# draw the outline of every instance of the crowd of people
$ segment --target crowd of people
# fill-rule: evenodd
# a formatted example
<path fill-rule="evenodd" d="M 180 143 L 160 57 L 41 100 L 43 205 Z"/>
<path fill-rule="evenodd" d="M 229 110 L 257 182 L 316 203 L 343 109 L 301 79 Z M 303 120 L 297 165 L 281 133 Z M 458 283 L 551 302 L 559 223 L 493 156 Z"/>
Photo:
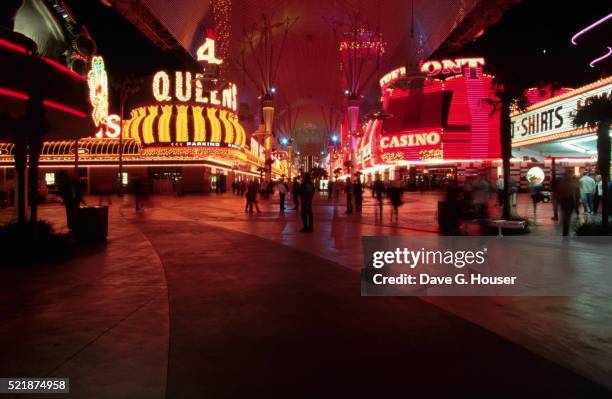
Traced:
<path fill-rule="evenodd" d="M 461 234 L 460 228 L 468 220 L 480 222 L 484 235 L 492 205 L 492 199 L 497 193 L 497 206 L 502 207 L 507 199 L 513 209 L 517 206 L 518 183 L 511 178 L 507 197 L 504 188 L 504 180 L 501 175 L 494 183 L 482 176 L 472 176 L 460 187 L 452 185 L 446 190 L 446 198 L 438 205 L 438 222 L 441 234 L 450 235 Z M 579 215 L 581 206 L 586 219 L 600 211 L 603 192 L 602 180 L 600 175 L 593 176 L 586 170 L 581 177 L 574 176 L 574 171 L 568 169 L 562 178 L 553 180 L 550 185 L 550 191 L 544 189 L 541 182 L 530 184 L 529 189 L 533 203 L 534 220 L 539 202 L 552 202 L 553 220 L 561 220 L 563 235 L 568 235 L 574 215 Z M 314 232 L 314 225 L 312 204 L 317 188 L 310 174 L 303 172 L 300 176 L 287 180 L 283 177 L 277 181 L 239 180 L 232 182 L 231 186 L 233 194 L 245 197 L 245 213 L 262 213 L 257 198 L 266 199 L 278 192 L 279 212 L 284 212 L 288 209 L 300 212 L 303 225 L 301 232 Z M 360 175 L 356 174 L 354 178 L 347 177 L 343 180 L 330 181 L 326 187 L 328 200 L 340 205 L 340 198 L 344 195 L 346 210 L 346 214 L 361 213 L 363 208 L 364 192 L 369 189 L 374 200 L 374 217 L 382 221 L 385 198 L 390 205 L 390 221 L 399 222 L 399 209 L 402 205 L 403 188 L 399 181 L 384 182 L 378 174 L 373 181 L 364 186 Z M 70 229 L 73 223 L 74 209 L 83 203 L 81 183 L 64 172 L 58 175 L 58 190 L 66 209 L 67 224 Z M 132 179 L 131 190 L 134 195 L 136 211 L 140 211 L 150 189 L 145 179 Z M 293 207 L 287 205 L 291 200 Z M 608 206 L 612 208 L 612 202 Z"/>

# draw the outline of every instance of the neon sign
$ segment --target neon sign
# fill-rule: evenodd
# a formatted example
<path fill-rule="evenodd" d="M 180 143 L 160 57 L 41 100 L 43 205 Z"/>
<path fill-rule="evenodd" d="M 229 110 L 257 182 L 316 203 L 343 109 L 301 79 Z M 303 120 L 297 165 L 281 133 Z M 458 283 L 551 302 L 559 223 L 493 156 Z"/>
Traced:
<path fill-rule="evenodd" d="M 89 99 L 93 109 L 92 114 L 92 118 L 96 127 L 99 127 L 106 122 L 108 115 L 108 79 L 103 58 L 99 56 L 94 56 L 92 59 L 91 68 L 87 76 L 89 91 Z"/>
<path fill-rule="evenodd" d="M 391 71 L 383 76 L 380 80 L 380 86 L 383 87 L 385 86 L 391 82 L 400 78 L 406 75 L 406 67 L 404 66 Z"/>
<path fill-rule="evenodd" d="M 382 137 L 380 140 L 380 145 L 383 150 L 395 148 L 410 147 L 432 145 L 436 145 L 440 143 L 441 139 L 440 133 L 436 132 L 430 132 L 428 133 L 422 133 L 406 134 L 396 135 L 389 137 Z"/>
<path fill-rule="evenodd" d="M 159 102 L 166 102 L 174 100 L 182 102 L 193 102 L 206 104 L 219 105 L 230 109 L 236 112 L 237 106 L 237 86 L 233 83 L 229 83 L 227 88 L 221 91 L 220 94 L 218 90 L 206 91 L 205 92 L 202 81 L 205 76 L 201 73 L 196 73 L 176 71 L 174 74 L 174 85 L 172 85 L 171 75 L 165 71 L 159 71 L 154 75 L 152 83 L 152 89 L 154 98 Z"/>
<path fill-rule="evenodd" d="M 605 79 L 594 85 L 589 85 L 563 94 L 533 105 L 527 111 L 511 117 L 512 140 L 514 145 L 526 141 L 530 141 L 537 138 L 543 141 L 552 140 L 560 133 L 573 131 L 577 128 L 573 124 L 573 117 L 578 110 L 587 105 L 594 97 L 605 97 L 612 98 L 612 79 Z"/>
<path fill-rule="evenodd" d="M 207 36 L 204 43 L 198 48 L 196 52 L 196 56 L 198 61 L 203 61 L 207 63 L 217 65 L 222 64 L 222 60 L 215 57 L 215 35 L 213 30 L 207 29 Z"/>
<path fill-rule="evenodd" d="M 105 137 L 108 138 L 118 138 L 121 132 L 120 121 L 121 119 L 119 115 L 115 114 L 111 114 L 107 116 L 107 117 L 103 127 L 96 133 L 95 138 L 101 138 Z"/>
<path fill-rule="evenodd" d="M 484 58 L 459 58 L 452 60 L 453 59 L 436 60 L 426 61 L 421 64 L 420 71 L 430 77 L 440 75 L 444 75 L 461 74 L 465 65 L 469 68 L 470 76 L 472 78 L 476 78 L 477 66 L 484 66 L 485 62 Z"/>

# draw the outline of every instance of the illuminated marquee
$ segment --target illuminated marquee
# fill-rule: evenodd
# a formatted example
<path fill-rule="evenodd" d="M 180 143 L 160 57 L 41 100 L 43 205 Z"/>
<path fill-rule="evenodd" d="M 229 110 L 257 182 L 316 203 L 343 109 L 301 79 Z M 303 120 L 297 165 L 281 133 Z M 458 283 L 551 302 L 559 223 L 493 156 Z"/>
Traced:
<path fill-rule="evenodd" d="M 421 63 L 420 71 L 430 77 L 440 75 L 462 74 L 464 65 L 468 67 L 471 78 L 476 78 L 476 71 L 479 66 L 484 66 L 485 62 L 484 58 L 460 58 L 456 59 L 432 60 Z"/>
<path fill-rule="evenodd" d="M 430 132 L 426 133 L 403 134 L 390 136 L 385 136 L 380 139 L 380 145 L 383 150 L 401 148 L 406 147 L 425 146 L 429 145 L 432 146 L 440 144 L 441 136 L 439 132 Z"/>
<path fill-rule="evenodd" d="M 404 66 L 391 71 L 383 76 L 380 80 L 380 86 L 383 87 L 390 83 L 391 82 L 400 78 L 406 75 L 406 67 Z"/>
<path fill-rule="evenodd" d="M 608 78 L 593 84 L 563 94 L 533 105 L 525 112 L 511 116 L 512 140 L 514 145 L 526 141 L 531 141 L 535 139 L 539 141 L 547 141 L 547 137 L 561 133 L 576 130 L 573 124 L 573 117 L 577 110 L 588 104 L 594 97 L 605 97 L 612 98 L 612 78 Z"/>
<path fill-rule="evenodd" d="M 220 94 L 218 90 L 204 91 L 203 82 L 204 75 L 201 73 L 194 73 L 177 71 L 172 75 L 165 71 L 159 71 L 154 75 L 152 85 L 153 94 L 155 99 L 160 102 L 178 101 L 183 102 L 193 102 L 205 104 L 218 105 L 236 111 L 237 107 L 237 86 L 233 83 L 229 83 L 227 88 L 221 91 Z"/>

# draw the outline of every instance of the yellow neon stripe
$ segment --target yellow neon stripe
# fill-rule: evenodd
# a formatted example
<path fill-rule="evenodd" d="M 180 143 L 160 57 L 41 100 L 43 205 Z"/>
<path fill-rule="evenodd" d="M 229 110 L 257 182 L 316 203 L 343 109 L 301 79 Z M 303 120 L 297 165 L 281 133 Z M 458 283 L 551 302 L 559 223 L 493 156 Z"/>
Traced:
<path fill-rule="evenodd" d="M 176 142 L 187 142 L 189 137 L 188 124 L 188 113 L 187 115 L 188 105 L 178 105 L 177 108 L 176 131 Z"/>
<path fill-rule="evenodd" d="M 158 106 L 147 106 L 148 114 L 144 120 L 142 129 L 143 135 L 143 139 L 146 144 L 155 143 L 155 137 L 153 131 L 153 123 L 158 113 Z"/>
<path fill-rule="evenodd" d="M 122 135 L 124 139 L 127 139 L 131 137 L 130 134 L 130 127 L 132 120 L 133 119 L 130 119 L 128 120 L 123 121 L 123 124 Z M 132 111 L 132 118 L 134 117 L 134 111 Z"/>
<path fill-rule="evenodd" d="M 158 122 L 158 136 L 159 142 L 167 143 L 171 142 L 170 129 L 170 121 L 172 114 L 172 105 L 161 105 L 162 110 L 162 114 Z"/>
<path fill-rule="evenodd" d="M 204 117 L 202 113 L 204 108 L 200 106 L 192 106 L 193 117 L 194 125 L 194 141 L 198 142 L 206 140 L 206 130 L 205 121 Z"/>
<path fill-rule="evenodd" d="M 207 116 L 210 122 L 211 128 L 211 135 L 210 142 L 221 142 L 221 125 L 219 120 L 216 115 L 217 108 L 207 108 Z"/>
<path fill-rule="evenodd" d="M 136 109 L 137 116 L 133 118 L 131 123 L 130 130 L 132 138 L 140 140 L 139 130 L 140 124 L 142 120 L 146 115 L 146 109 L 144 108 L 140 108 Z"/>
<path fill-rule="evenodd" d="M 227 118 L 227 111 L 225 110 L 220 110 L 219 115 L 220 113 L 220 119 L 224 126 L 225 130 L 225 137 L 224 142 L 227 144 L 233 144 L 234 138 L 234 128 L 233 126 Z"/>
<path fill-rule="evenodd" d="M 240 124 L 238 119 L 236 115 L 232 113 L 231 119 L 230 119 L 234 127 L 234 129 L 236 133 L 236 137 L 234 141 L 234 144 L 240 147 L 244 147 L 246 139 L 244 130 Z"/>

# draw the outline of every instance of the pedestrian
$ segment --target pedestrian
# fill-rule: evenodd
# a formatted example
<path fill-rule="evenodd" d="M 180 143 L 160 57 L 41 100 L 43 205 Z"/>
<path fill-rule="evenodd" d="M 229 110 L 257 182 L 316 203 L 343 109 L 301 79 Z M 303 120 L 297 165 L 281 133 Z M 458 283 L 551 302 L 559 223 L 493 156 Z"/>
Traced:
<path fill-rule="evenodd" d="M 598 213 L 599 205 L 603 196 L 603 187 L 602 176 L 598 174 L 595 178 L 596 188 L 594 195 L 593 204 L 593 211 L 594 213 Z"/>
<path fill-rule="evenodd" d="M 588 171 L 585 171 L 583 175 L 579 180 L 580 191 L 581 201 L 583 205 L 585 215 L 593 213 L 593 195 L 596 188 L 596 184 L 594 178 L 590 177 Z"/>
<path fill-rule="evenodd" d="M 58 186 L 59 194 L 62 199 L 65 208 L 66 218 L 66 223 L 69 230 L 73 229 L 74 216 L 76 205 L 75 204 L 74 185 L 70 177 L 67 172 L 62 170 L 58 174 Z"/>
<path fill-rule="evenodd" d="M 135 199 L 135 211 L 139 212 L 142 208 L 143 203 L 144 199 L 144 183 L 142 178 L 137 178 L 133 180 L 132 188 L 134 193 Z"/>
<path fill-rule="evenodd" d="M 327 188 L 328 192 L 328 200 L 331 200 L 332 198 L 333 189 L 334 185 L 333 181 L 330 179 L 328 182 Z"/>
<path fill-rule="evenodd" d="M 266 198 L 267 198 L 271 195 L 273 195 L 274 191 L 274 183 L 273 181 L 269 181 L 267 186 L 266 189 Z"/>
<path fill-rule="evenodd" d="M 260 213 L 260 210 L 258 206 L 257 199 L 258 187 L 259 189 L 257 182 L 253 180 L 249 185 L 247 189 L 247 205 L 245 211 L 246 211 L 251 214 L 253 213 L 253 206 L 255 206 L 257 213 Z"/>
<path fill-rule="evenodd" d="M 313 232 L 313 219 L 312 202 L 315 192 L 315 188 L 308 173 L 303 174 L 303 180 L 300 186 L 300 190 L 299 194 L 301 201 L 301 215 L 303 223 L 303 227 L 299 232 Z"/>
<path fill-rule="evenodd" d="M 552 200 L 553 212 L 553 216 L 551 219 L 556 222 L 559 218 L 559 204 L 557 196 L 558 194 L 558 185 L 559 181 L 557 177 L 553 174 L 551 182 Z"/>
<path fill-rule="evenodd" d="M 346 195 L 347 205 L 346 213 L 351 214 L 353 210 L 353 193 L 354 195 L 353 187 L 354 189 L 353 184 L 351 181 L 350 177 L 347 177 L 346 180 L 344 190 Z"/>
<path fill-rule="evenodd" d="M 504 199 L 504 180 L 502 175 L 499 175 L 497 180 L 496 183 L 498 202 L 499 207 L 503 207 Z"/>
<path fill-rule="evenodd" d="M 572 215 L 574 211 L 577 211 L 581 195 L 580 185 L 571 170 L 566 170 L 564 177 L 557 185 L 557 192 L 558 202 L 561 209 L 561 216 L 563 228 L 563 236 L 568 236 Z"/>
<path fill-rule="evenodd" d="M 461 217 L 462 212 L 461 209 L 461 204 L 459 200 L 459 191 L 456 187 L 452 186 L 448 188 L 447 193 L 446 200 L 441 202 L 439 207 L 438 218 L 439 229 L 441 234 L 447 236 L 456 236 L 460 235 Z"/>
<path fill-rule="evenodd" d="M 402 204 L 402 191 L 398 181 L 393 181 L 391 185 L 388 190 L 388 197 L 391 203 L 392 207 L 391 218 L 392 222 L 395 214 L 396 223 L 398 220 L 399 208 Z"/>
<path fill-rule="evenodd" d="M 232 186 L 232 193 L 235 195 L 237 192 L 237 185 L 236 181 L 232 181 L 231 188 Z"/>
<path fill-rule="evenodd" d="M 359 176 L 358 176 L 355 183 L 353 188 L 354 190 L 355 210 L 357 213 L 361 213 L 362 209 L 363 197 L 363 187 L 360 180 Z"/>
<path fill-rule="evenodd" d="M 374 194 L 377 201 L 379 212 L 381 218 L 382 220 L 383 208 L 383 194 L 385 191 L 385 186 L 379 175 L 376 175 L 376 179 L 373 185 L 373 194 Z"/>
<path fill-rule="evenodd" d="M 516 208 L 517 206 L 518 186 L 517 182 L 513 179 L 510 179 L 509 189 L 511 204 L 512 207 Z"/>
<path fill-rule="evenodd" d="M 534 222 L 535 224 L 536 218 L 537 204 L 543 201 L 544 197 L 542 193 L 543 190 L 544 192 L 544 188 L 541 184 L 537 183 L 534 183 L 530 185 L 529 189 L 531 193 L 532 202 L 533 206 Z"/>
<path fill-rule="evenodd" d="M 240 196 L 244 195 L 246 191 L 247 187 L 246 181 L 244 180 L 243 179 L 240 183 Z"/>
<path fill-rule="evenodd" d="M 298 210 L 300 205 L 300 184 L 298 178 L 299 177 L 294 177 L 292 187 L 292 196 L 294 203 L 294 210 Z"/>
<path fill-rule="evenodd" d="M 284 213 L 285 207 L 285 199 L 288 189 L 283 177 L 282 176 L 278 184 L 278 188 L 280 201 L 279 200 L 280 211 Z"/>

